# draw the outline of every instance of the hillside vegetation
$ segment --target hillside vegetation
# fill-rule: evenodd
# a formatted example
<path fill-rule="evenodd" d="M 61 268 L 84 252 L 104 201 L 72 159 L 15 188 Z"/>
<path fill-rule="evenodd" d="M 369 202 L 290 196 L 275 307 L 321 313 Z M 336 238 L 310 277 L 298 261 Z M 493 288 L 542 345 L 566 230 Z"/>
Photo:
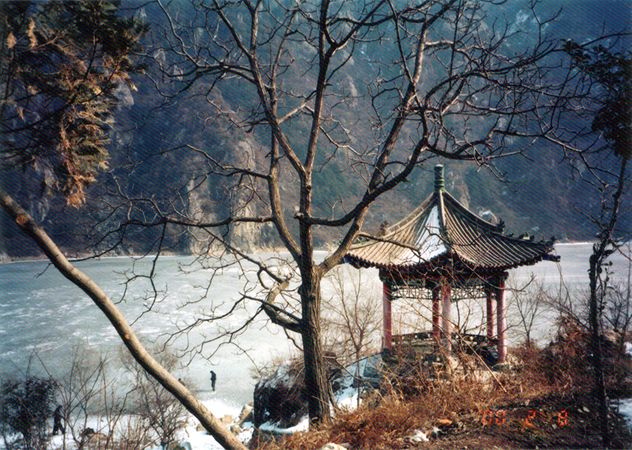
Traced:
<path fill-rule="evenodd" d="M 116 252 L 137 253 L 153 250 L 159 231 L 128 228 L 123 236 L 117 230 L 118 220 L 126 211 L 112 208 L 112 199 L 124 192 L 128 198 L 150 199 L 166 211 L 200 211 L 210 220 L 222 218 L 243 205 L 246 194 L 226 178 L 198 170 L 204 157 L 186 146 L 202 149 L 221 164 L 243 165 L 260 153 L 254 150 L 268 146 L 268 137 L 255 131 L 248 133 L 216 115 L 210 105 L 230 111 L 245 97 L 254 95 L 236 82 L 214 90 L 211 98 L 206 95 L 209 85 L 199 81 L 194 90 L 176 96 L 159 66 L 169 64 L 160 48 L 159 40 L 167 24 L 164 16 L 151 4 L 136 10 L 137 1 L 124 4 L 150 25 L 152 32 L 146 39 L 147 75 L 135 77 L 137 92 L 122 86 L 118 94 L 123 106 L 118 111 L 111 146 L 110 172 L 101 175 L 89 191 L 86 206 L 78 210 L 67 206 L 61 199 L 36 198 L 31 194 L 38 191 L 39 176 L 19 170 L 4 172 L 1 183 L 13 187 L 17 197 L 65 249 L 72 253 L 84 253 L 96 243 L 102 251 L 121 243 Z M 507 157 L 494 161 L 492 169 L 479 167 L 476 163 L 450 161 L 447 165 L 447 189 L 474 211 L 492 220 L 505 220 L 507 232 L 535 234 L 536 239 L 588 240 L 593 238 L 592 224 L 584 217 L 600 208 L 598 194 L 582 181 L 582 173 L 564 159 L 559 149 L 542 141 L 534 141 L 530 147 L 522 143 L 506 150 Z M 561 41 L 568 39 L 583 41 L 602 34 L 605 29 L 619 31 L 625 29 L 630 5 L 624 1 L 561 1 L 547 0 L 538 6 L 542 12 L 552 12 L 562 7 L 559 17 L 546 31 Z M 354 145 L 365 148 L 372 146 L 373 138 L 368 87 L 376 79 L 389 76 L 389 69 L 373 64 L 373 55 L 390 49 L 376 42 L 367 42 L 338 76 L 353 99 Z M 426 160 L 403 186 L 385 196 L 374 206 L 367 222 L 368 231 L 375 231 L 383 222 L 394 223 L 423 200 L 432 188 L 432 167 L 439 159 Z M 349 162 L 344 156 L 334 155 L 324 162 L 314 178 L 315 206 L 322 216 L 345 209 L 345 201 L 361 192 L 348 175 Z M 279 245 L 266 225 L 242 225 L 226 230 L 235 245 L 248 250 Z M 0 253 L 13 257 L 34 256 L 38 251 L 2 216 L 0 220 Z M 192 237 L 168 231 L 162 246 L 174 252 L 190 253 L 201 250 Z M 523 20 L 529 3 L 519 1 L 496 8 L 494 15 L 508 18 L 518 27 L 529 27 Z M 339 238 L 335 229 L 324 228 L 317 231 L 317 244 L 323 247 Z M 290 68 L 292 82 L 298 85 L 313 74 L 303 72 L 298 62 Z M 297 204 L 298 192 L 283 192 L 290 203 Z M 297 137 L 309 131 L 296 126 L 293 132 Z M 631 213 L 628 209 L 620 222 L 629 222 Z M 179 14 L 194 14 L 183 6 Z M 177 66 L 169 69 L 176 74 L 181 70 Z M 294 213 L 288 204 L 287 216 Z M 204 189 L 190 189 L 200 184 Z"/>
<path fill-rule="evenodd" d="M 411 371 L 407 377 L 400 377 L 394 367 L 391 378 L 387 378 L 379 392 L 372 392 L 355 411 L 339 411 L 335 418 L 317 429 L 284 437 L 263 436 L 254 447 L 267 450 L 321 448 L 331 442 L 350 449 L 410 449 L 417 448 L 440 449 L 467 448 L 601 448 L 602 444 L 595 401 L 591 393 L 591 372 L 584 362 L 584 356 L 587 352 L 586 333 L 574 321 L 561 321 L 557 338 L 544 348 L 526 345 L 513 349 L 510 364 L 501 371 L 493 371 L 466 355 L 458 355 L 459 362 L 454 371 L 440 370 L 431 376 L 425 370 Z M 613 346 L 611 342 L 608 346 L 608 390 L 611 398 L 629 397 L 631 393 L 630 376 L 630 358 L 619 345 Z M 614 405 L 610 412 L 610 434 L 612 448 L 631 448 L 632 435 L 626 422 Z"/>

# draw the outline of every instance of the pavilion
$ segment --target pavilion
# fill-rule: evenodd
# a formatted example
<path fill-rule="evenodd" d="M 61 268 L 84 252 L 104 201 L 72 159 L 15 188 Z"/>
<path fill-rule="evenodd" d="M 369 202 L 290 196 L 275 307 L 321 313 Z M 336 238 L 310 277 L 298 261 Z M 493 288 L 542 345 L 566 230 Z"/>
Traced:
<path fill-rule="evenodd" d="M 383 230 L 379 236 L 364 236 L 356 241 L 345 256 L 345 261 L 357 268 L 366 267 L 378 268 L 383 287 L 383 349 L 392 350 L 393 344 L 391 304 L 394 299 L 394 292 L 412 287 L 430 290 L 432 300 L 432 336 L 436 344 L 450 352 L 452 348 L 452 323 L 451 315 L 452 293 L 454 289 L 475 289 L 483 292 L 486 300 L 486 338 L 488 342 L 497 346 L 498 362 L 503 363 L 506 357 L 506 311 L 504 293 L 508 270 L 523 265 L 532 265 L 542 260 L 559 261 L 559 256 L 554 255 L 554 240 L 536 242 L 526 235 L 517 238 L 503 234 L 504 223 L 494 224 L 484 220 L 466 208 L 445 190 L 444 171 L 442 164 L 435 167 L 435 184 L 433 193 L 403 220 Z"/>

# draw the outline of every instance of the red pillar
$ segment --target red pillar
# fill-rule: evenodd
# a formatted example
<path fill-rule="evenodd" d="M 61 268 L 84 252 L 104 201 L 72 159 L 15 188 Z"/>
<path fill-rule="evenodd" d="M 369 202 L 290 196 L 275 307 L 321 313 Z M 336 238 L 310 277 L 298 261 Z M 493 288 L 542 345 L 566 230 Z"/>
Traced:
<path fill-rule="evenodd" d="M 506 354 L 505 338 L 506 324 L 504 297 L 504 293 L 505 285 L 504 280 L 500 280 L 498 284 L 496 296 L 497 296 L 497 334 L 499 363 L 505 362 Z"/>
<path fill-rule="evenodd" d="M 442 307 L 442 327 L 443 335 L 445 342 L 445 349 L 447 352 L 451 352 L 452 345 L 451 338 L 452 325 L 451 322 L 451 290 L 450 285 L 446 283 L 442 283 L 441 287 Z"/>
<path fill-rule="evenodd" d="M 493 292 L 492 288 L 485 289 L 486 297 L 486 318 L 487 324 L 486 329 L 486 333 L 488 341 L 492 340 L 494 336 L 494 313 Z"/>
<path fill-rule="evenodd" d="M 433 338 L 436 344 L 439 344 L 441 337 L 441 302 L 440 298 L 441 292 L 441 287 L 439 285 L 432 287 L 432 332 Z"/>
<path fill-rule="evenodd" d="M 392 350 L 392 316 L 391 303 L 392 299 L 390 286 L 385 282 L 383 284 L 383 349 Z"/>

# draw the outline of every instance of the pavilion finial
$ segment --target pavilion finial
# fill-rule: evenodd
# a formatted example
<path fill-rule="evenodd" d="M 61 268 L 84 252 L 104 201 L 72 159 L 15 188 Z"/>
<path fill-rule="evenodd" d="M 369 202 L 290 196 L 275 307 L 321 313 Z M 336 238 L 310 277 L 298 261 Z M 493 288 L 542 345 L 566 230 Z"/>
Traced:
<path fill-rule="evenodd" d="M 445 191 L 444 168 L 445 167 L 441 164 L 437 164 L 436 166 L 435 164 L 435 192 L 439 193 Z"/>

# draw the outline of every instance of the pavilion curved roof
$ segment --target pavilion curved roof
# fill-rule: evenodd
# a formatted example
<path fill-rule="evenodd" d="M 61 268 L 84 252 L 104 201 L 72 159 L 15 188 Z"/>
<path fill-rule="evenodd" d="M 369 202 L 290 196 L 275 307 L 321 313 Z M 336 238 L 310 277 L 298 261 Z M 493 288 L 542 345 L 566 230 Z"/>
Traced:
<path fill-rule="evenodd" d="M 552 254 L 554 240 L 535 242 L 532 238 L 514 237 L 503 234 L 503 224 L 495 224 L 485 221 L 465 207 L 444 189 L 443 166 L 436 166 L 435 171 L 435 190 L 424 202 L 401 221 L 385 229 L 380 236 L 364 236 L 354 243 L 345 257 L 345 261 L 359 267 L 376 267 L 382 269 L 397 270 L 423 268 L 432 268 L 434 264 L 441 265 L 448 256 L 471 269 L 500 271 L 524 265 L 534 264 L 542 260 L 559 260 L 558 256 Z"/>

